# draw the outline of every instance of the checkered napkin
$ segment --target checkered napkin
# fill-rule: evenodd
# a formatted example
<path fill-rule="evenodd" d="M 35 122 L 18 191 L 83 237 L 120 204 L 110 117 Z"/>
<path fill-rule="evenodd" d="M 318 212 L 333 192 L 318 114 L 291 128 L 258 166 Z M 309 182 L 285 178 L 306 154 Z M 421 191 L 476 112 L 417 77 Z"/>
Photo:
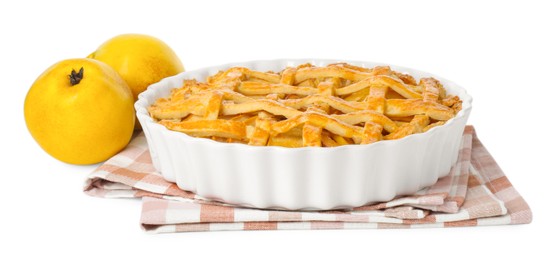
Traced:
<path fill-rule="evenodd" d="M 245 208 L 210 200 L 180 189 L 173 183 L 167 182 L 153 167 L 144 135 L 140 134 L 121 152 L 107 161 L 88 176 L 84 189 L 85 193 L 93 196 L 109 198 L 142 198 L 142 215 L 140 221 L 142 227 L 146 232 L 155 233 L 197 231 L 230 230 L 326 229 L 392 228 L 448 227 L 515 224 L 531 223 L 532 214 L 528 205 L 512 185 L 494 160 L 476 136 L 473 127 L 467 126 L 464 132 L 458 163 L 451 169 L 450 174 L 442 178 L 435 184 L 412 195 L 396 198 L 390 201 L 344 210 L 320 211 L 288 211 Z"/>

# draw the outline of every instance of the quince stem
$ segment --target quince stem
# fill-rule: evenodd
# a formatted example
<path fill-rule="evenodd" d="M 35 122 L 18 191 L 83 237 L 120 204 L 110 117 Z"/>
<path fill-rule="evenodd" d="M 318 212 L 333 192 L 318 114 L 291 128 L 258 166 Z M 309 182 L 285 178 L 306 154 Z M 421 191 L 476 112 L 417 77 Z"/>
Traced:
<path fill-rule="evenodd" d="M 78 73 L 73 69 L 72 70 L 70 75 L 69 76 L 70 82 L 72 87 L 73 86 L 79 84 L 82 79 L 83 79 L 83 75 L 84 71 L 83 67 L 81 67 Z"/>

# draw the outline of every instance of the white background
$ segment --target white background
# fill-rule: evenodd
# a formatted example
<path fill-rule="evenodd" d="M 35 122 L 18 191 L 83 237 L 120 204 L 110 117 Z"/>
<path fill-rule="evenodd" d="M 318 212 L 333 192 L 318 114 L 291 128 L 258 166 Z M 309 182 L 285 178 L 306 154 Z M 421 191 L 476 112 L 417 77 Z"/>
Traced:
<path fill-rule="evenodd" d="M 550 185 L 552 173 L 549 166 L 552 145 L 550 123 L 552 84 L 550 38 L 552 21 L 551 8 L 537 1 L 458 2 L 432 1 L 327 1 L 301 2 L 297 1 L 243 2 L 234 0 L 223 3 L 204 1 L 195 4 L 133 1 L 56 2 L 52 1 L 1 1 L 0 6 L 0 70 L 1 80 L 0 189 L 0 259 L 31 259 L 38 258 L 75 259 L 120 258 L 165 259 L 169 258 L 196 259 L 235 256 L 264 259 L 339 257 L 435 257 L 455 259 L 470 257 L 523 257 L 540 254 L 549 255 L 549 235 L 552 230 Z M 38 75 L 54 63 L 63 59 L 86 56 L 104 41 L 116 35 L 129 32 L 149 34 L 162 39 L 174 49 L 188 70 L 231 62 L 258 59 L 297 58 L 325 58 L 376 61 L 420 69 L 452 80 L 465 87 L 474 98 L 473 109 L 469 123 L 475 125 L 479 136 L 533 210 L 534 222 L 529 225 L 446 229 L 213 232 L 148 235 L 139 228 L 140 204 L 138 200 L 92 198 L 81 191 L 85 176 L 97 166 L 72 166 L 57 161 L 41 150 L 28 133 L 23 119 L 23 103 L 26 93 Z"/>

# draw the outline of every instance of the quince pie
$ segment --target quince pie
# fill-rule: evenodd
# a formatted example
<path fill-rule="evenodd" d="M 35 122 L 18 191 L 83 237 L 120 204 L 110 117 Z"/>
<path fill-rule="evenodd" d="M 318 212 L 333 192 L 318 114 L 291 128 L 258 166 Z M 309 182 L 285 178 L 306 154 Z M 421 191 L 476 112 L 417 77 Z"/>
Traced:
<path fill-rule="evenodd" d="M 152 118 L 169 129 L 185 133 L 191 136 L 209 138 L 217 141 L 242 143 L 258 146 L 309 147 L 331 147 L 350 144 L 368 144 L 383 140 L 399 139 L 408 135 L 425 132 L 434 127 L 442 125 L 461 109 L 462 103 L 458 96 L 448 95 L 439 81 L 433 78 L 423 78 L 417 81 L 410 75 L 391 70 L 389 66 L 379 66 L 372 68 L 365 68 L 343 63 L 330 64 L 324 67 L 318 67 L 307 63 L 294 67 L 289 67 L 279 72 L 261 72 L 242 67 L 233 67 L 207 78 L 206 83 L 195 80 L 185 80 L 181 88 L 173 89 L 169 97 L 159 99 L 147 109 Z"/>

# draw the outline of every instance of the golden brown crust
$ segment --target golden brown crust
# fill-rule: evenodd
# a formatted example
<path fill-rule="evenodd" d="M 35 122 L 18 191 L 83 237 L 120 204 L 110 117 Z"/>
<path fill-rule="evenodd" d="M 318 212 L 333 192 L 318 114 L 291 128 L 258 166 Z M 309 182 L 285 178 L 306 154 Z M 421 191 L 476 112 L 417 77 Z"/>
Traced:
<path fill-rule="evenodd" d="M 193 136 L 200 137 L 209 137 L 213 136 L 226 138 L 241 139 L 246 139 L 246 134 L 245 125 L 243 122 L 226 120 L 217 119 L 215 120 L 207 120 L 189 121 L 175 122 L 162 120 L 158 122 L 170 129 L 177 131 L 183 132 Z"/>
<path fill-rule="evenodd" d="M 415 78 L 408 74 L 404 74 L 399 72 L 393 71 L 392 74 L 393 75 L 400 79 L 401 79 L 404 84 L 413 85 L 417 85 Z"/>
<path fill-rule="evenodd" d="M 234 67 L 208 77 L 206 83 L 199 82 L 195 80 L 185 80 L 182 87 L 171 91 L 170 97 L 161 98 L 148 108 L 150 115 L 161 124 L 169 129 L 182 132 L 197 137 L 204 137 L 223 142 L 237 142 L 258 146 L 273 145 L 287 147 L 323 146 L 328 147 L 352 144 L 368 144 L 383 140 L 399 139 L 408 135 L 425 132 L 434 127 L 438 127 L 456 115 L 462 106 L 462 101 L 456 96 L 446 95 L 446 91 L 439 81 L 433 78 L 422 78 L 418 84 L 412 76 L 391 70 L 388 66 L 365 68 L 343 63 L 339 63 L 317 68 L 311 64 L 303 64 L 296 67 L 289 67 L 280 72 L 261 72 L 242 67 Z"/>

